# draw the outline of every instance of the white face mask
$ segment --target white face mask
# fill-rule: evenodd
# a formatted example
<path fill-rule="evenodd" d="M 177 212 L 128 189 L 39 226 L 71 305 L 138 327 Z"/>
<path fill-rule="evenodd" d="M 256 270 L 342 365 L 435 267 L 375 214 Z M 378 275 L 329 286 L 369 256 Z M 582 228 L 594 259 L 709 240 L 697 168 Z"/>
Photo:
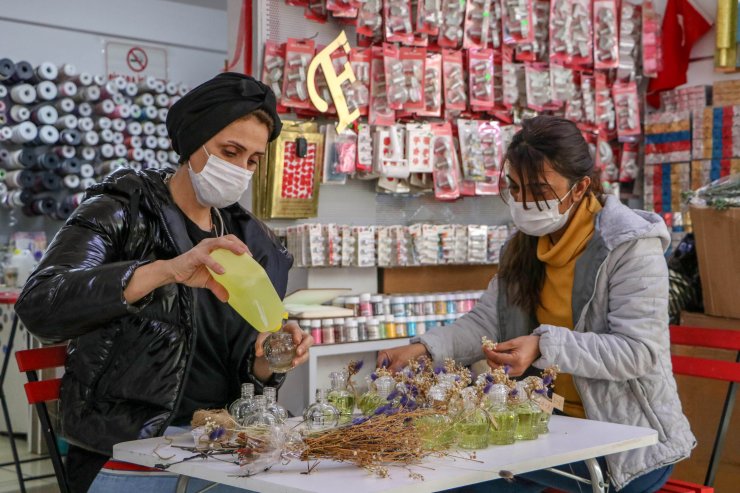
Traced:
<path fill-rule="evenodd" d="M 240 167 L 211 154 L 203 146 L 203 149 L 208 157 L 206 164 L 200 173 L 195 173 L 188 162 L 190 178 L 198 201 L 201 205 L 208 207 L 224 208 L 237 202 L 249 187 L 253 172 Z"/>
<path fill-rule="evenodd" d="M 567 223 L 569 215 L 573 205 L 564 213 L 560 213 L 558 206 L 573 190 L 574 185 L 560 200 L 556 199 L 544 201 L 544 205 L 540 200 L 542 210 L 538 209 L 536 204 L 532 203 L 528 204 L 528 209 L 524 209 L 524 202 L 516 202 L 510 195 L 508 203 L 513 220 L 517 228 L 524 233 L 531 236 L 543 236 L 559 230 Z"/>

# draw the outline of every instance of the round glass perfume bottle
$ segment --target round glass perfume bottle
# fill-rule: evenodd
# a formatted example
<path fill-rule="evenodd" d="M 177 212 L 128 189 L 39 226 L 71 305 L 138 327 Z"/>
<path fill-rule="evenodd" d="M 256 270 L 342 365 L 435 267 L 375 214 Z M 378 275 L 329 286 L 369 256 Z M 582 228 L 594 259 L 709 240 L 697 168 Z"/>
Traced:
<path fill-rule="evenodd" d="M 418 432 L 422 442 L 423 448 L 431 450 L 444 450 L 450 447 L 454 441 L 454 433 L 453 422 L 447 413 L 447 404 L 446 400 L 447 390 L 439 385 L 434 385 L 429 390 L 428 395 L 431 401 L 431 406 L 436 413 L 418 418 L 414 421 L 414 425 Z"/>
<path fill-rule="evenodd" d="M 494 445 L 503 445 L 515 443 L 515 434 L 518 422 L 518 417 L 517 413 L 510 409 L 507 403 L 507 398 L 509 390 L 507 386 L 502 384 L 494 384 L 488 394 L 488 409 L 489 413 L 493 419 L 491 425 L 489 436 L 489 444 Z"/>
<path fill-rule="evenodd" d="M 228 409 L 229 413 L 237 423 L 241 423 L 245 412 L 250 411 L 251 406 L 254 395 L 254 384 L 250 383 L 243 383 L 241 387 L 241 396 L 230 405 Z"/>
<path fill-rule="evenodd" d="M 365 416 L 371 416 L 377 408 L 387 404 L 388 403 L 387 398 L 392 391 L 395 385 L 395 382 L 393 378 L 389 376 L 381 376 L 374 381 L 368 384 L 369 390 L 364 394 L 360 398 L 358 406 Z"/>
<path fill-rule="evenodd" d="M 331 389 L 328 394 L 328 402 L 338 409 L 343 421 L 349 420 L 354 412 L 355 402 L 355 397 L 347 388 L 349 375 L 346 371 L 330 372 Z"/>
<path fill-rule="evenodd" d="M 327 402 L 327 393 L 325 389 L 316 389 L 316 402 L 314 403 L 305 410 L 303 416 L 307 429 L 311 431 L 319 431 L 335 427 L 339 421 L 340 414 L 337 408 Z"/>
<path fill-rule="evenodd" d="M 279 404 L 278 404 L 276 400 L 277 396 L 277 392 L 276 388 L 272 387 L 264 387 L 263 394 L 266 399 L 267 411 L 271 413 L 276 417 L 279 424 L 283 423 L 287 420 L 288 416 L 287 410 Z"/>
<path fill-rule="evenodd" d="M 517 394 L 513 401 L 513 410 L 518 414 L 518 421 L 515 436 L 516 440 L 532 440 L 538 437 L 537 427 L 541 411 L 539 407 L 527 397 L 526 383 L 521 381 L 517 383 Z"/>
<path fill-rule="evenodd" d="M 267 410 L 267 401 L 265 395 L 258 395 L 254 397 L 254 410 L 244 418 L 243 426 L 274 426 L 279 424 L 277 419 L 274 414 L 273 414 Z"/>
<path fill-rule="evenodd" d="M 477 405 L 475 399 L 472 395 L 464 395 L 463 408 L 459 415 L 456 416 L 454 428 L 457 435 L 457 445 L 463 449 L 482 449 L 487 447 L 490 427 L 490 421 L 487 412 Z"/>
<path fill-rule="evenodd" d="M 296 354 L 296 347 L 291 333 L 282 331 L 278 331 L 267 336 L 263 343 L 263 350 L 271 371 L 277 373 L 286 373 L 292 369 L 292 362 Z"/>

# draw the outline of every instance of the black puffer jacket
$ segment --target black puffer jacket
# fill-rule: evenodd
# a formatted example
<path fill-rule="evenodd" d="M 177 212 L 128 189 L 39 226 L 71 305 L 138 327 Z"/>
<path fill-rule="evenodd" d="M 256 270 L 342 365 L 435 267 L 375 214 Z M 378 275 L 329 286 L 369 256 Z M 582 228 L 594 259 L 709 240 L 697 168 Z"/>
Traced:
<path fill-rule="evenodd" d="M 134 305 L 128 305 L 123 298 L 123 291 L 138 266 L 159 259 L 170 259 L 192 248 L 182 213 L 175 204 L 164 182 L 165 172 L 121 170 L 87 192 L 86 199 L 55 237 L 40 264 L 25 286 L 16 305 L 16 311 L 30 332 L 46 343 L 70 340 L 61 392 L 63 434 L 75 444 L 110 456 L 114 443 L 159 435 L 164 431 L 180 401 L 181 390 L 191 362 L 191 350 L 198 328 L 193 326 L 193 311 L 199 291 L 179 284 L 171 284 L 158 289 Z M 285 294 L 292 257 L 276 240 L 268 228 L 237 204 L 220 211 L 230 224 L 238 225 L 236 234 L 247 244 L 254 257 L 266 270 L 281 297 Z M 259 392 L 263 384 L 253 377 L 254 347 L 252 342 L 237 363 L 240 381 L 252 381 Z M 274 377 L 269 385 L 280 385 L 283 377 Z"/>

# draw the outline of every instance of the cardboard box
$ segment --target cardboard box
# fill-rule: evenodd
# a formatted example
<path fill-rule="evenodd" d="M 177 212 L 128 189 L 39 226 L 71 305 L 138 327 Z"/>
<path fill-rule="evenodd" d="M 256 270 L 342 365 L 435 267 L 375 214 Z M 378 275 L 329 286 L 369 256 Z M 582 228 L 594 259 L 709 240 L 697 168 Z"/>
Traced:
<path fill-rule="evenodd" d="M 704 301 L 705 313 L 712 316 L 731 318 L 740 318 L 740 208 L 732 208 L 722 211 L 707 207 L 690 206 L 690 213 L 695 235 L 696 247 Z"/>
<path fill-rule="evenodd" d="M 707 315 L 703 313 L 681 311 L 680 322 L 682 326 L 705 328 L 730 329 L 740 330 L 740 319 L 715 317 Z"/>

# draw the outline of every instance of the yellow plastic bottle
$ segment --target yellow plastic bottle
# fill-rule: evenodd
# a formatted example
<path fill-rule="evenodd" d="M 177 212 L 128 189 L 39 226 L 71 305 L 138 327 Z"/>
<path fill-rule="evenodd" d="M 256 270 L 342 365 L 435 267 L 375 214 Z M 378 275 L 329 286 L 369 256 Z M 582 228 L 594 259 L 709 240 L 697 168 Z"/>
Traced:
<path fill-rule="evenodd" d="M 260 332 L 275 332 L 281 329 L 283 319 L 286 315 L 286 311 L 282 302 L 264 269 L 249 254 L 237 255 L 228 250 L 222 249 L 216 249 L 209 255 L 225 269 L 225 274 L 220 275 L 209 269 L 213 278 L 225 288 L 229 294 L 228 303 L 249 323 Z"/>

